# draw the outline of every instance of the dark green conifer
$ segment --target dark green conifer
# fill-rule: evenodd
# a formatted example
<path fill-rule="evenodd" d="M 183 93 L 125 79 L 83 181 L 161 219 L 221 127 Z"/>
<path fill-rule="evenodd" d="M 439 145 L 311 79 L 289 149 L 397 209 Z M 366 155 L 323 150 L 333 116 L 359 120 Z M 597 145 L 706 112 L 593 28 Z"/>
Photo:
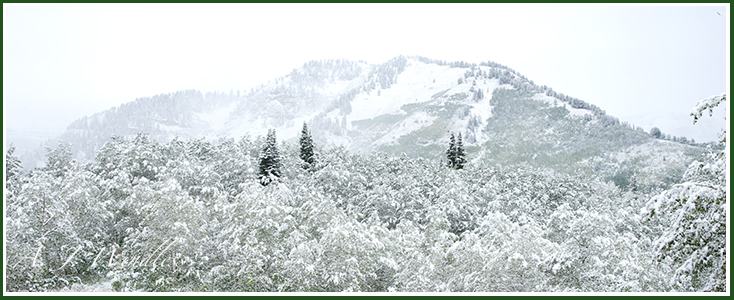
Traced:
<path fill-rule="evenodd" d="M 274 180 L 282 176 L 280 171 L 281 165 L 280 156 L 277 145 L 275 130 L 271 128 L 268 132 L 265 146 L 260 154 L 259 161 L 259 178 L 262 185 L 267 185 Z"/>
<path fill-rule="evenodd" d="M 461 133 L 459 133 L 456 142 L 455 149 L 455 155 L 454 168 L 457 169 L 463 169 L 463 168 L 466 163 L 466 153 L 463 144 Z"/>
<path fill-rule="evenodd" d="M 449 143 L 449 147 L 446 152 L 447 158 L 447 166 L 453 168 L 455 167 L 456 159 L 456 152 L 455 137 L 453 133 L 452 132 L 450 138 Z"/>
<path fill-rule="evenodd" d="M 310 133 L 305 122 L 304 121 L 303 128 L 301 133 L 300 142 L 300 158 L 304 161 L 303 168 L 307 170 L 312 170 L 315 161 L 313 147 L 313 141 Z"/>

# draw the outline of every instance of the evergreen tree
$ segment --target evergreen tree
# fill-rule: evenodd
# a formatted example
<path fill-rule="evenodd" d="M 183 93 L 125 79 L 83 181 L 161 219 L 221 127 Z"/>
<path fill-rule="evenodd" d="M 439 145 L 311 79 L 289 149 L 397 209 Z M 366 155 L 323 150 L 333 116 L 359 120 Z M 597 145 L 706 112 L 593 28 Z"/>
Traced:
<path fill-rule="evenodd" d="M 650 131 L 650 135 L 655 138 L 659 139 L 664 137 L 662 133 L 659 128 L 655 127 L 653 127 Z"/>
<path fill-rule="evenodd" d="M 461 133 L 459 133 L 456 141 L 455 150 L 455 155 L 454 168 L 457 169 L 463 169 L 464 166 L 466 162 L 466 155 L 465 150 L 463 145 Z"/>
<path fill-rule="evenodd" d="M 461 133 L 458 134 L 458 137 L 455 137 L 453 132 L 450 137 L 449 148 L 446 152 L 447 156 L 447 166 L 456 169 L 462 169 L 466 163 L 466 153 L 463 144 Z"/>
<path fill-rule="evenodd" d="M 23 169 L 21 165 L 21 161 L 17 157 L 13 155 L 16 147 L 11 144 L 8 149 L 6 155 L 6 183 L 5 185 L 7 194 L 6 197 L 7 198 L 11 197 L 19 192 L 21 188 L 22 183 L 21 178 Z"/>
<path fill-rule="evenodd" d="M 633 192 L 636 192 L 638 189 L 637 179 L 637 174 L 635 173 L 630 179 L 630 183 L 628 186 L 629 190 Z"/>
<path fill-rule="evenodd" d="M 274 179 L 281 176 L 280 167 L 281 167 L 280 156 L 277 146 L 275 131 L 274 129 L 270 129 L 267 134 L 265 147 L 261 151 L 259 159 L 259 172 L 258 174 L 262 185 L 268 185 Z"/>
<path fill-rule="evenodd" d="M 315 161 L 314 156 L 313 147 L 313 143 L 311 135 L 309 131 L 305 122 L 304 122 L 302 131 L 300 139 L 300 157 L 304 162 L 303 168 L 308 170 L 312 170 L 312 167 Z"/>
<path fill-rule="evenodd" d="M 452 133 L 450 137 L 449 143 L 449 147 L 446 152 L 447 158 L 447 166 L 454 168 L 456 160 L 456 154 L 455 137 L 453 133 Z"/>
<path fill-rule="evenodd" d="M 484 98 L 484 94 L 482 90 L 480 89 L 478 89 L 473 91 L 473 99 L 476 103 Z"/>

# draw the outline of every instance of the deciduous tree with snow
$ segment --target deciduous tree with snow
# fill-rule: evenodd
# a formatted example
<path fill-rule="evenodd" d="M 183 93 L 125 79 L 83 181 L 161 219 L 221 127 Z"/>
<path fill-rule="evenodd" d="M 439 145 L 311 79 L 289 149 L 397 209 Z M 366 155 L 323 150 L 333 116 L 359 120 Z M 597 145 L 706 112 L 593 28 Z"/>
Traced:
<path fill-rule="evenodd" d="M 656 241 L 658 259 L 671 258 L 677 266 L 671 283 L 678 291 L 726 291 L 727 268 L 726 263 L 726 217 L 727 213 L 726 186 L 726 154 L 724 149 L 710 152 L 703 162 L 693 162 L 686 171 L 682 182 L 652 198 L 642 212 L 644 217 L 649 218 L 660 215 L 668 221 L 670 225 Z M 721 94 L 698 101 L 691 114 L 694 118 L 694 125 L 707 109 L 711 115 L 713 108 L 726 101 L 726 94 Z M 725 149 L 725 131 L 722 130 L 719 143 Z"/>

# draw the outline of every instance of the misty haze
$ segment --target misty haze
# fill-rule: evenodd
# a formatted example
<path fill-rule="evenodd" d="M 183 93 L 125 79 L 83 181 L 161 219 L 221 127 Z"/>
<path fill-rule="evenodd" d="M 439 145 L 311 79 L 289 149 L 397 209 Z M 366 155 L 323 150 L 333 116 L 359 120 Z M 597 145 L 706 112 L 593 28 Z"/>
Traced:
<path fill-rule="evenodd" d="M 118 104 L 72 101 L 54 112 L 38 102 L 23 99 L 41 98 L 41 91 L 24 90 L 19 82 L 36 76 L 12 66 L 8 82 L 12 103 L 5 106 L 5 224 L 5 292 L 106 292 L 385 292 L 520 292 L 716 292 L 728 295 L 728 151 L 727 89 L 718 73 L 711 75 L 711 84 L 697 86 L 696 95 L 719 87 L 715 92 L 650 109 L 646 104 L 626 107 L 624 119 L 607 110 L 620 105 L 583 98 L 550 86 L 495 60 L 464 61 L 414 55 L 395 55 L 378 62 L 335 58 L 312 58 L 276 75 L 266 72 L 240 89 L 177 88 L 164 82 L 143 92 Z M 14 6 L 12 18 L 45 13 L 52 19 L 58 12 Z M 215 64 L 216 52 L 200 52 L 199 60 Z M 622 79 L 607 84 L 623 91 L 630 83 Z M 43 85 L 46 92 L 58 91 L 59 99 L 69 96 L 53 85 Z M 180 27 L 170 41 L 190 38 Z M 140 73 L 152 72 L 160 67 L 151 61 Z M 19 31 L 9 31 L 10 38 L 22 44 Z M 269 10 L 278 6 L 231 6 Z M 59 10 L 77 13 L 76 7 L 62 6 Z M 20 50 L 11 47 L 7 52 L 12 59 Z M 728 5 L 714 8 L 728 13 Z M 90 90 L 101 88 L 86 81 Z"/>

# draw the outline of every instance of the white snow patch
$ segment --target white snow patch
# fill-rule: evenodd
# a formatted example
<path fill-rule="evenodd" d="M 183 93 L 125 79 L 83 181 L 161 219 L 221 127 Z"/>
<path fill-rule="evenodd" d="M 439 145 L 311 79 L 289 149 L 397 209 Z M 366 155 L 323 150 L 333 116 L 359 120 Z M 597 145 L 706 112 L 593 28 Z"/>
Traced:
<path fill-rule="evenodd" d="M 688 164 L 691 158 L 685 154 L 687 150 L 695 147 L 675 142 L 657 139 L 646 143 L 629 147 L 620 151 L 609 153 L 604 155 L 616 164 L 620 165 L 629 161 L 640 159 L 637 163 L 639 167 L 636 180 L 640 183 L 649 183 L 659 181 L 661 176 L 671 173 L 671 168 L 682 167 Z M 595 158 L 584 160 L 588 162 Z"/>
<path fill-rule="evenodd" d="M 486 123 L 487 119 L 492 117 L 492 107 L 489 102 L 492 97 L 493 91 L 501 86 L 499 83 L 499 79 L 488 79 L 486 85 L 482 79 L 482 83 L 477 84 L 478 88 L 482 89 L 484 94 L 484 98 L 478 102 L 470 101 L 469 105 L 473 106 L 471 107 L 471 113 L 478 116 L 483 123 Z"/>
<path fill-rule="evenodd" d="M 265 136 L 269 129 L 276 129 L 276 137 L 279 142 L 293 139 L 299 137 L 302 129 L 303 123 L 312 120 L 319 112 L 307 115 L 303 115 L 295 117 L 282 123 L 274 124 L 272 119 L 266 117 L 254 116 L 250 115 L 234 117 L 233 115 L 227 122 L 227 127 L 210 135 L 214 137 L 223 136 L 240 137 L 248 134 L 251 138 L 256 138 L 259 136 Z"/>
<path fill-rule="evenodd" d="M 331 134 L 326 134 L 327 144 L 333 146 L 337 147 L 342 146 L 346 148 L 348 148 L 351 144 L 351 139 L 347 137 L 343 136 L 339 136 Z"/>
<path fill-rule="evenodd" d="M 360 76 L 356 78 L 351 80 L 338 80 L 333 83 L 327 84 L 326 86 L 319 89 L 319 93 L 326 95 L 336 96 L 343 92 L 348 91 L 361 85 L 363 80 Z M 364 76 L 368 68 L 367 68 L 365 67 L 362 72 Z"/>
<path fill-rule="evenodd" d="M 419 129 L 423 127 L 431 125 L 437 118 L 436 116 L 432 116 L 427 113 L 423 112 L 417 112 L 396 125 L 385 135 L 373 143 L 376 145 L 385 144 L 396 144 L 401 136 L 406 135 Z"/>
<path fill-rule="evenodd" d="M 235 111 L 238 103 L 234 102 L 226 106 L 213 110 L 205 112 L 196 113 L 194 114 L 197 119 L 209 125 L 210 132 L 205 133 L 208 138 L 213 138 L 212 134 L 216 132 L 226 128 L 226 124 L 229 119 L 231 114 Z"/>
<path fill-rule="evenodd" d="M 92 284 L 84 284 L 74 283 L 69 287 L 65 287 L 52 292 L 70 292 L 74 293 L 79 292 L 114 292 L 112 285 L 113 279 L 108 279 Z"/>
<path fill-rule="evenodd" d="M 641 168 L 641 172 L 648 172 L 661 171 L 667 164 L 665 163 L 683 164 L 687 159 L 684 149 L 691 146 L 684 145 L 670 141 L 656 139 L 650 142 L 633 146 L 613 154 L 611 156 L 620 161 L 624 161 L 638 157 L 649 156 L 645 163 L 644 162 L 645 167 Z"/>
<path fill-rule="evenodd" d="M 467 133 L 468 122 L 472 116 L 477 116 L 480 122 L 479 126 L 474 129 L 475 142 L 470 142 L 466 139 L 463 141 L 467 144 L 483 144 L 488 138 L 487 134 L 482 130 L 486 125 L 488 119 L 492 117 L 492 110 L 493 106 L 490 103 L 494 90 L 498 88 L 514 89 L 509 85 L 501 85 L 498 78 L 488 79 L 480 78 L 476 80 L 476 85 L 473 85 L 473 78 L 469 78 L 464 83 L 453 88 L 446 92 L 442 98 L 437 104 L 442 104 L 449 101 L 448 99 L 454 95 L 462 93 L 468 96 L 460 100 L 452 100 L 456 103 L 471 106 L 467 116 L 460 118 L 454 118 L 451 123 L 449 131 Z M 474 101 L 472 87 L 476 90 L 481 89 L 485 97 L 478 101 Z M 445 136 L 446 142 L 448 141 L 448 136 Z"/>
<path fill-rule="evenodd" d="M 541 101 L 549 104 L 558 106 L 563 104 L 563 102 L 554 97 L 546 95 L 545 93 L 536 93 L 531 99 L 538 101 Z"/>
<path fill-rule="evenodd" d="M 543 93 L 536 93 L 531 99 L 545 102 L 551 105 L 562 106 L 566 107 L 564 108 L 569 111 L 569 115 L 575 117 L 583 117 L 586 115 L 594 115 L 591 111 L 584 109 L 577 109 L 572 107 L 568 104 L 554 97 L 547 95 Z"/>
<path fill-rule="evenodd" d="M 178 132 L 180 132 L 184 130 L 184 128 L 180 126 L 176 125 L 165 125 L 167 124 L 158 123 L 159 128 L 164 131 L 173 133 Z"/>
<path fill-rule="evenodd" d="M 356 96 L 351 103 L 352 107 L 352 112 L 348 117 L 348 122 L 359 120 L 371 119 L 378 116 L 386 114 L 405 114 L 400 108 L 405 104 L 420 102 L 431 100 L 431 96 L 441 91 L 455 87 L 458 84 L 457 79 L 463 76 L 465 69 L 428 64 L 413 60 L 409 60 L 409 63 L 404 71 L 398 76 L 397 83 L 393 84 L 389 89 L 380 90 L 380 96 L 377 96 L 378 91 L 374 90 L 370 92 L 371 96 L 363 93 Z"/>

